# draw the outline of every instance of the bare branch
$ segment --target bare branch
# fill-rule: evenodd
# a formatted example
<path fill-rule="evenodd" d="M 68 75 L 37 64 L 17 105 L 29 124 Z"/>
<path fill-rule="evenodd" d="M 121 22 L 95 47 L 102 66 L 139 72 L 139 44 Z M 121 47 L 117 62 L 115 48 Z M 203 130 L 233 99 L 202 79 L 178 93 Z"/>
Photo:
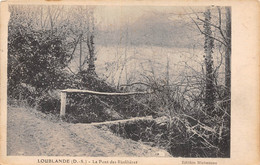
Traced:
<path fill-rule="evenodd" d="M 221 43 L 226 46 L 226 43 L 217 38 L 213 37 L 212 36 L 207 34 L 202 31 L 198 24 L 193 18 L 189 16 L 195 24 L 198 29 L 200 32 L 201 33 L 204 35 L 209 37 Z"/>

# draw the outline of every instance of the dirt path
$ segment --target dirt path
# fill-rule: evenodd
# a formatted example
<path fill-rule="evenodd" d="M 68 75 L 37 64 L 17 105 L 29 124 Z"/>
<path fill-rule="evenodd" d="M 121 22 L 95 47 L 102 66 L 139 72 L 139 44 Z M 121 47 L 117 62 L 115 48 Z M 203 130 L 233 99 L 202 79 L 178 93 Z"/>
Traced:
<path fill-rule="evenodd" d="M 78 124 L 72 124 L 59 121 L 52 121 L 48 119 L 48 115 L 45 115 L 32 109 L 12 107 L 8 107 L 7 143 L 7 154 L 10 155 L 44 156 L 145 156 L 170 156 L 167 152 L 151 147 L 142 144 L 128 139 L 123 139 L 114 135 L 110 131 L 102 130 L 90 125 Z"/>

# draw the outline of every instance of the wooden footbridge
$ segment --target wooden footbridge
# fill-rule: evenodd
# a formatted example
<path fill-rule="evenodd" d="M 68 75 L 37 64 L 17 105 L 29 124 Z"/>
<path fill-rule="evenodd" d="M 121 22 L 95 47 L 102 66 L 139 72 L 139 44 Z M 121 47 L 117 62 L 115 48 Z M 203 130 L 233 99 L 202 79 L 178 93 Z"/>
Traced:
<path fill-rule="evenodd" d="M 121 93 L 113 93 L 103 92 L 99 92 L 88 90 L 71 89 L 64 89 L 66 90 L 61 90 L 61 98 L 60 115 L 61 117 L 65 116 L 66 110 L 66 101 L 67 93 L 85 93 L 91 95 L 108 96 L 121 96 L 136 95 L 145 94 L 149 94 L 152 92 L 137 92 Z"/>

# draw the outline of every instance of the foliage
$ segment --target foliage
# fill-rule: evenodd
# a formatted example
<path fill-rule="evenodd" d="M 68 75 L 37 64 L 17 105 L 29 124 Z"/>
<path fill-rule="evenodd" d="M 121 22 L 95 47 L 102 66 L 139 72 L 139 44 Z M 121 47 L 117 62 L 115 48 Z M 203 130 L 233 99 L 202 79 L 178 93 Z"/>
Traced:
<path fill-rule="evenodd" d="M 69 55 L 67 54 L 63 40 L 65 39 L 60 36 L 57 36 L 50 31 L 37 31 L 27 30 L 24 26 L 19 26 L 15 33 L 10 33 L 8 40 L 8 90 L 12 95 L 12 93 L 20 83 L 24 83 L 30 85 L 35 88 L 37 92 L 45 90 L 46 91 L 50 89 L 55 89 L 58 87 L 62 88 L 64 76 L 62 70 L 68 62 Z"/>
<path fill-rule="evenodd" d="M 58 114 L 60 110 L 60 99 L 55 98 L 48 94 L 44 94 L 46 95 L 43 95 L 37 98 L 36 102 L 37 106 L 37 109 L 42 112 L 47 113 Z"/>

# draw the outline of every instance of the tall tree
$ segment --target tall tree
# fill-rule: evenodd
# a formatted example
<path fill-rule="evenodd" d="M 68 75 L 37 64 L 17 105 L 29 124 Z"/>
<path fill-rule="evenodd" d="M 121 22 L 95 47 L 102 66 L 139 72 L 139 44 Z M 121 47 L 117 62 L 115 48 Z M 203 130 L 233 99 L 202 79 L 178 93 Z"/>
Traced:
<path fill-rule="evenodd" d="M 95 54 L 94 37 L 95 27 L 93 11 L 90 11 L 89 14 L 89 19 L 87 20 L 88 24 L 87 29 L 87 40 L 86 40 L 89 52 L 88 70 L 88 73 L 91 75 L 96 75 L 95 68 L 96 54 Z"/>
<path fill-rule="evenodd" d="M 215 96 L 214 79 L 213 58 L 212 56 L 214 44 L 214 40 L 212 37 L 212 32 L 210 23 L 211 21 L 211 13 L 210 9 L 207 9 L 204 14 L 205 17 L 204 26 L 205 41 L 204 46 L 205 56 L 206 74 L 206 82 L 205 101 L 206 111 L 209 115 L 214 109 Z"/>
<path fill-rule="evenodd" d="M 225 52 L 225 79 L 226 93 L 229 105 L 230 103 L 231 85 L 231 14 L 230 7 L 226 7 L 225 9 L 226 11 L 226 40 L 227 44 Z"/>

